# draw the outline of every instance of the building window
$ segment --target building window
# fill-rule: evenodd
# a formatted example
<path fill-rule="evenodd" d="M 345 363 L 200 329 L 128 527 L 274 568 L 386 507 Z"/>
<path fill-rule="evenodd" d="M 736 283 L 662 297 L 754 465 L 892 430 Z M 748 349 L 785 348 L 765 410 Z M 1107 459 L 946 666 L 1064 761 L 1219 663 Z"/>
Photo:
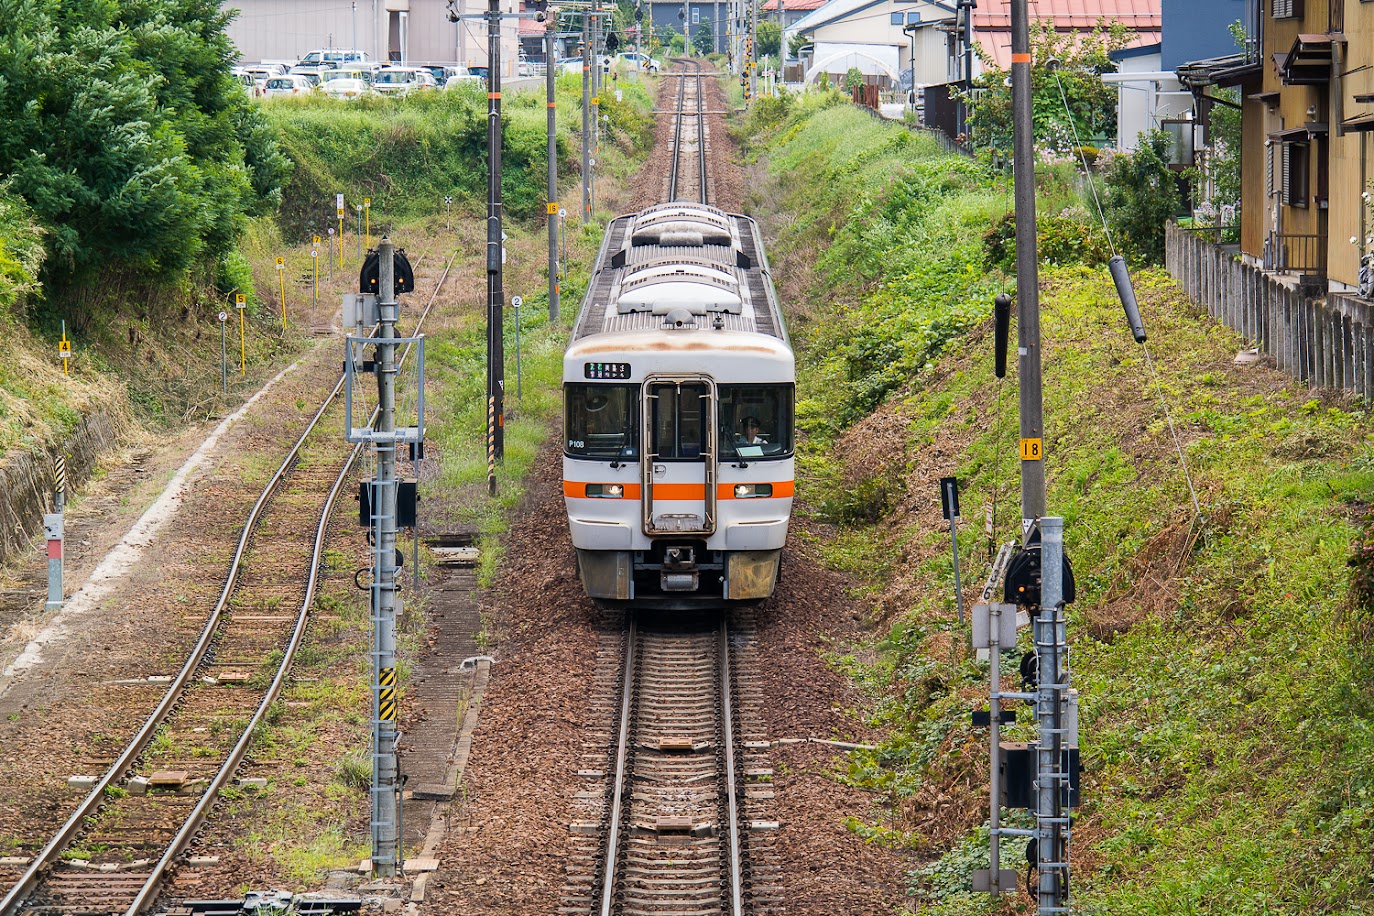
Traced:
<path fill-rule="evenodd" d="M 700 24 L 700 9 L 692 9 L 692 24 L 696 25 Z"/>
<path fill-rule="evenodd" d="M 1272 0 L 1272 14 L 1275 19 L 1292 18 L 1301 18 L 1304 13 L 1304 0 Z"/>
<path fill-rule="evenodd" d="M 908 12 L 906 15 L 906 24 L 913 24 L 921 21 L 921 12 Z"/>
<path fill-rule="evenodd" d="M 890 14 L 890 24 L 894 26 L 899 26 L 903 24 L 903 14 L 900 12 L 894 12 Z"/>
<path fill-rule="evenodd" d="M 1282 157 L 1282 195 L 1281 200 L 1283 204 L 1296 207 L 1306 207 L 1309 194 L 1309 181 L 1310 145 L 1306 142 L 1292 142 L 1283 144 Z"/>

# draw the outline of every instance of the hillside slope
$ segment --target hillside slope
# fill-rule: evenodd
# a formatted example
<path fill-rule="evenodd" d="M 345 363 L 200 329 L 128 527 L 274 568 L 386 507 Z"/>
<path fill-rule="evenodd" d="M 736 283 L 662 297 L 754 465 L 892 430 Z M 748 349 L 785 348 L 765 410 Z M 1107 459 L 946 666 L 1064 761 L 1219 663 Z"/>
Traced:
<path fill-rule="evenodd" d="M 1074 681 L 1082 693 L 1084 797 L 1074 831 L 1074 891 L 1078 912 L 1124 914 L 1358 913 L 1374 905 L 1368 862 L 1374 859 L 1374 695 L 1366 676 L 1372 615 L 1366 592 L 1352 591 L 1352 571 L 1367 578 L 1368 549 L 1358 546 L 1374 484 L 1374 444 L 1367 405 L 1306 389 L 1267 367 L 1235 363 L 1244 341 L 1199 313 L 1158 268 L 1135 272 L 1151 351 L 1201 506 L 1198 518 L 1142 348 L 1132 342 L 1105 268 L 1077 263 L 1063 225 L 1082 222 L 1053 173 L 1042 182 L 1040 234 L 1052 258 L 1042 269 L 1046 437 L 1050 511 L 1063 516 L 1079 589 L 1070 617 Z M 876 636 L 836 660 L 869 688 L 890 738 L 877 752 L 856 754 L 839 778 L 884 789 L 899 813 L 893 826 L 855 823 L 853 829 L 913 850 L 922 864 L 910 874 L 916 913 L 1013 912 L 1029 898 L 994 905 L 970 891 L 970 869 L 986 866 L 986 732 L 969 726 L 969 711 L 986 704 L 986 668 L 970 659 L 954 613 L 948 527 L 940 519 L 937 478 L 956 473 L 963 483 L 963 582 L 982 582 L 990 550 L 978 523 L 996 498 L 996 541 L 1011 539 L 1019 523 L 1016 371 L 1001 385 L 993 378 L 990 321 L 992 295 L 1015 284 L 993 267 L 983 236 L 1011 207 L 1008 181 L 844 105 L 803 99 L 756 114 L 757 208 L 771 212 L 775 258 L 803 351 L 798 416 L 810 435 L 803 500 L 832 528 L 821 548 L 834 564 L 866 576 Z M 1023 721 L 1004 738 L 1025 741 L 1032 733 Z M 1015 846 L 1002 863 L 1025 870 Z"/>

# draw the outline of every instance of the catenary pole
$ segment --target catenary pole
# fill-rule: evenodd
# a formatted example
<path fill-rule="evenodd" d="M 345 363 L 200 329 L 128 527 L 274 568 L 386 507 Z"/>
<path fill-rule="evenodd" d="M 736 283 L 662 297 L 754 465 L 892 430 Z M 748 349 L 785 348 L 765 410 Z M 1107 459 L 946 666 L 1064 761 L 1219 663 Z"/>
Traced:
<path fill-rule="evenodd" d="M 591 145 L 591 42 L 590 27 L 591 19 L 590 10 L 584 9 L 582 15 L 581 53 L 582 59 L 582 129 L 581 133 L 582 151 L 582 223 L 589 223 L 591 219 Z"/>
<path fill-rule="evenodd" d="M 487 232 L 488 324 L 488 417 L 489 461 L 502 461 L 504 448 L 503 438 L 504 426 L 503 399 L 504 372 L 502 260 L 503 253 L 502 200 L 500 37 L 500 0 L 489 0 L 488 18 L 488 84 L 489 88 L 488 143 L 489 166 Z M 495 491 L 495 474 L 489 474 L 489 490 Z"/>
<path fill-rule="evenodd" d="M 758 0 L 750 0 L 749 47 L 749 61 L 750 101 L 755 101 L 758 97 L 757 73 L 758 49 L 758 37 L 757 33 L 758 21 Z"/>
<path fill-rule="evenodd" d="M 590 162 L 591 170 L 588 177 L 590 210 L 594 210 L 596 203 L 596 189 L 595 167 L 600 145 L 600 127 L 599 102 L 602 85 L 601 57 L 602 53 L 601 38 L 601 10 L 599 0 L 593 0 L 591 30 L 591 108 L 590 112 L 591 130 Z"/>
<path fill-rule="evenodd" d="M 546 209 L 548 225 L 548 314 L 551 321 L 556 320 L 559 315 L 558 223 L 559 213 L 557 177 L 557 135 L 555 89 L 556 78 L 554 57 L 555 53 L 557 15 L 551 13 L 545 35 L 547 131 L 547 205 Z"/>
<path fill-rule="evenodd" d="M 1032 522 L 1045 514 L 1045 489 L 1041 359 L 1032 107 L 1031 88 L 1031 60 L 1027 0 L 1012 0 L 1012 77 L 1014 144 L 1014 180 L 1019 363 L 1020 439 L 1023 536 Z"/>

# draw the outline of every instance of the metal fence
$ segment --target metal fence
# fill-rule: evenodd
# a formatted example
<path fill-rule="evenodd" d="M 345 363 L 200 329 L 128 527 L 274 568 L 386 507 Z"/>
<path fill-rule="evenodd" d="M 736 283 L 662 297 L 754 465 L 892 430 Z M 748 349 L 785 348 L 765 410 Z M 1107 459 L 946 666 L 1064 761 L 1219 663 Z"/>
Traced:
<path fill-rule="evenodd" d="M 973 154 L 971 149 L 952 139 L 943 131 L 937 128 L 919 124 L 914 124 L 902 119 L 888 118 L 882 115 L 880 111 L 851 99 L 858 109 L 866 112 L 877 119 L 904 127 L 911 133 L 929 137 L 937 142 L 945 152 L 972 158 Z M 1003 171 L 1009 171 L 1010 163 L 1006 163 L 1003 169 L 999 163 L 994 162 L 994 166 Z"/>
<path fill-rule="evenodd" d="M 1166 266 L 1194 302 L 1206 308 L 1210 316 L 1236 331 L 1273 359 L 1277 368 L 1314 387 L 1327 387 L 1350 391 L 1368 401 L 1374 401 L 1374 302 L 1347 294 L 1329 293 L 1315 298 L 1297 286 L 1289 286 L 1259 268 L 1247 264 L 1206 239 L 1170 223 L 1166 226 Z"/>

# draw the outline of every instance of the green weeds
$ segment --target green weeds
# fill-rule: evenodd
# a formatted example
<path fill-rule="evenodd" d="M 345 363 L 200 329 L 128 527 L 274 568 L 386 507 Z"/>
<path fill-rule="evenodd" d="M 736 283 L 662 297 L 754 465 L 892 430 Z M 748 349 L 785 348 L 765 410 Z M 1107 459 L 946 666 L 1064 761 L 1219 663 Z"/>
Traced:
<path fill-rule="evenodd" d="M 1276 372 L 1232 363 L 1244 340 L 1200 317 L 1163 270 L 1142 268 L 1134 274 L 1152 353 L 1203 510 L 1198 519 L 1142 351 L 1129 338 L 1095 237 L 1082 231 L 1076 178 L 1061 166 L 1041 175 L 1041 237 L 1052 256 L 1042 266 L 1046 445 L 1050 509 L 1063 517 L 1079 590 L 1070 620 L 1075 685 L 1080 689 L 1085 794 L 1077 825 L 1075 899 L 1084 914 L 1356 914 L 1374 906 L 1374 692 L 1368 685 L 1374 528 L 1367 510 L 1374 487 L 1374 440 L 1367 406 L 1302 390 Z M 968 813 L 936 835 L 912 836 L 904 823 L 851 825 L 867 839 L 919 848 L 927 862 L 912 872 L 913 912 L 944 916 L 1014 911 L 971 893 L 968 874 L 986 863 L 980 787 L 985 779 L 986 733 L 971 729 L 968 714 L 986 692 L 986 669 L 949 647 L 966 639 L 954 623 L 948 534 L 918 488 L 947 473 L 961 477 L 964 518 L 980 520 L 996 501 L 996 541 L 1017 531 L 1016 382 L 993 379 L 988 327 L 993 294 L 1010 291 L 1006 179 L 819 93 L 757 107 L 754 149 L 772 177 L 757 203 L 777 209 L 774 263 L 804 280 L 788 301 L 799 355 L 798 419 L 806 449 L 799 458 L 802 502 L 837 530 L 823 556 L 869 582 L 885 632 L 862 651 L 834 658 L 873 699 L 869 717 L 888 734 L 880 749 L 850 753 L 837 777 L 907 806 L 938 795 Z M 843 460 L 831 450 L 883 429 L 894 430 L 863 462 Z M 964 581 L 980 581 L 986 570 L 986 541 L 964 537 Z M 1010 741 L 1030 736 L 1022 722 L 1005 733 Z M 900 551 L 901 563 L 867 562 Z M 824 250 L 812 271 L 808 251 Z"/>

